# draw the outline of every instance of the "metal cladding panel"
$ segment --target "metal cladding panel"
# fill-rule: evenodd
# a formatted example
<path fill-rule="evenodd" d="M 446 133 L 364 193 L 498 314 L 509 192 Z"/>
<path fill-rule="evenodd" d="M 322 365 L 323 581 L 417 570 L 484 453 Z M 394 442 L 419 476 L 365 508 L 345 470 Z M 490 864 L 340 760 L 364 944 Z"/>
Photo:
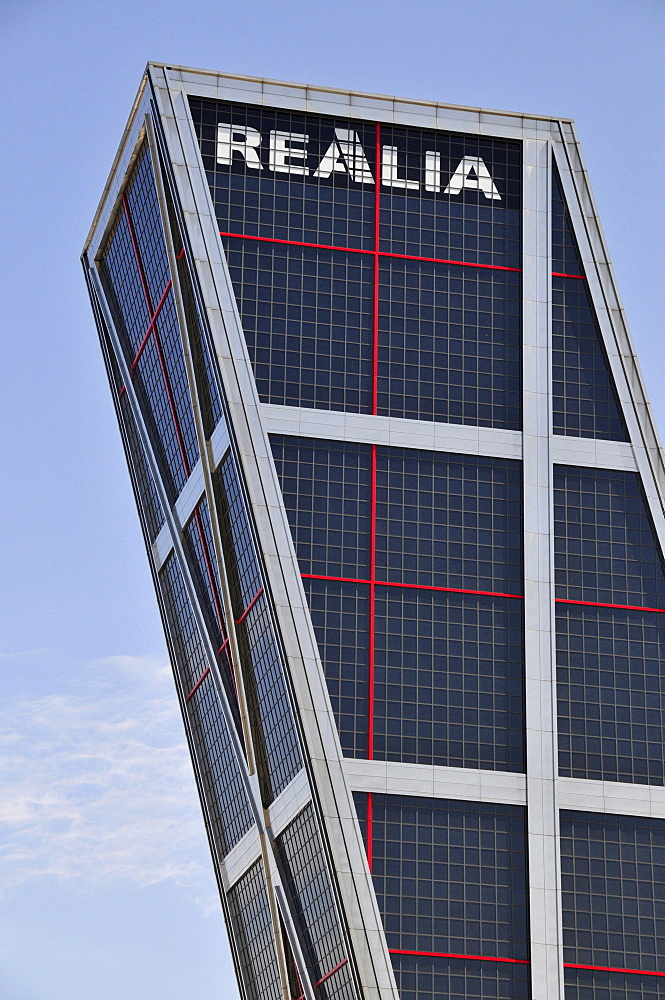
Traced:
<path fill-rule="evenodd" d="M 243 995 L 306 999 L 439 1000 L 444 997 L 562 999 L 586 995 L 655 997 L 660 988 L 658 956 L 633 948 L 635 897 L 657 896 L 665 767 L 661 645 L 665 472 L 574 132 L 568 121 L 398 100 L 150 65 L 83 256 L 171 649 L 197 777 Z M 623 906 L 622 932 L 605 955 L 585 951 L 586 922 Z M 586 856 L 602 859 L 605 880 L 584 896 Z M 634 852 L 652 851 L 638 892 L 629 877 Z M 571 863 L 582 880 L 569 891 Z"/>

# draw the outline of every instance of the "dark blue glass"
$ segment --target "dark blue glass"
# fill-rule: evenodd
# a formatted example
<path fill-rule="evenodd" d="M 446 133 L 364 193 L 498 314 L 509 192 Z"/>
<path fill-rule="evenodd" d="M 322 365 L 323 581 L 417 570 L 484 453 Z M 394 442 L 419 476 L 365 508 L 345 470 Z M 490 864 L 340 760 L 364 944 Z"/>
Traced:
<path fill-rule="evenodd" d="M 565 200 L 560 177 L 555 164 L 552 163 L 552 192 L 551 207 L 552 217 L 551 221 L 552 231 L 551 235 L 552 269 L 556 274 L 564 274 L 584 277 L 584 270 L 573 230 L 569 212 Z"/>
<path fill-rule="evenodd" d="M 200 772 L 206 806 L 209 813 L 213 838 L 220 855 L 224 856 L 253 825 L 249 803 L 213 677 L 207 672 L 209 664 L 185 589 L 183 578 L 175 556 L 170 555 L 159 574 L 160 588 L 179 681 L 191 730 L 194 756 Z"/>
<path fill-rule="evenodd" d="M 372 384 L 373 260 L 362 255 L 319 250 L 242 240 L 225 239 L 224 243 L 237 303 L 260 397 L 263 402 L 357 412 L 371 412 Z"/>
<path fill-rule="evenodd" d="M 314 983 L 319 983 L 316 994 L 323 1000 L 356 1000 L 358 994 L 354 985 L 325 856 L 313 807 L 309 804 L 277 839 L 277 849 L 283 880 L 305 947 L 307 964 Z"/>
<path fill-rule="evenodd" d="M 586 281 L 581 279 L 552 276 L 552 365 L 553 427 L 554 433 L 568 436 L 627 441 L 628 436 L 612 374 Z"/>
<path fill-rule="evenodd" d="M 514 594 L 522 594 L 522 492 L 520 463 L 509 460 L 392 448 L 378 447 L 377 452 L 376 557 L 376 578 L 393 582 Z"/>
<path fill-rule="evenodd" d="M 665 821 L 609 814 L 562 811 L 561 819 L 562 907 L 565 962 L 636 970 L 665 972 Z"/>
<path fill-rule="evenodd" d="M 646 612 L 568 605 L 557 605 L 557 662 L 559 773 L 569 777 L 659 785 L 665 783 L 665 616 Z"/>
<path fill-rule="evenodd" d="M 665 1000 L 665 978 L 591 970 L 566 968 L 564 972 L 565 980 L 565 1000 Z"/>
<path fill-rule="evenodd" d="M 344 756 L 368 758 L 369 686 L 369 585 L 315 579 L 303 580 L 325 674 L 331 704 L 337 725 Z"/>
<path fill-rule="evenodd" d="M 374 757 L 378 760 L 390 760 L 432 765 L 524 772 L 523 634 L 521 601 L 391 587 L 376 589 L 374 728 Z"/>
<path fill-rule="evenodd" d="M 530 968 L 528 964 L 513 964 L 392 954 L 391 958 L 396 977 L 400 1000 L 482 1000 L 530 1000 Z"/>
<path fill-rule="evenodd" d="M 521 429 L 521 286 L 519 273 L 451 266 L 408 260 L 382 259 L 380 269 L 378 399 L 378 413 L 404 418 L 515 429 Z"/>
<path fill-rule="evenodd" d="M 229 891 L 227 896 L 234 941 L 238 954 L 247 1000 L 284 1000 L 274 940 L 274 933 L 266 887 L 263 863 L 260 859 L 235 884 Z"/>
<path fill-rule="evenodd" d="M 561 435 L 626 441 L 628 436 L 609 363 L 557 170 L 553 164 L 552 173 L 552 335 L 553 432 Z"/>
<path fill-rule="evenodd" d="M 369 539 L 371 524 L 371 447 L 364 445 L 271 435 L 271 446 L 302 573 L 368 580 L 370 570 Z"/>
<path fill-rule="evenodd" d="M 245 688 L 264 805 L 268 806 L 302 768 L 303 763 L 284 671 L 283 662 L 271 614 L 268 596 L 263 589 L 263 583 L 238 474 L 233 456 L 229 453 L 213 476 L 229 583 L 236 621 L 236 630 Z"/>
<path fill-rule="evenodd" d="M 564 599 L 665 609 L 665 574 L 661 552 L 638 473 L 624 471 L 558 466 L 554 474 L 554 509 L 556 596 Z"/>
<path fill-rule="evenodd" d="M 528 959 L 529 941 L 527 901 L 526 814 L 522 807 L 372 794 L 372 875 L 389 948 L 449 954 Z"/>
<path fill-rule="evenodd" d="M 521 268 L 521 194 L 522 150 L 521 143 L 483 137 L 392 126 L 381 124 L 381 145 L 396 148 L 397 168 L 394 172 L 383 166 L 381 193 L 381 250 L 405 255 L 464 261 Z M 487 194 L 469 185 L 456 194 L 445 194 L 446 187 L 464 158 L 481 160 L 491 179 Z M 437 167 L 427 176 L 428 152 L 430 163 L 437 161 Z M 402 182 L 406 181 L 419 187 L 407 189 Z M 427 190 L 437 185 L 441 186 L 439 191 Z M 478 176 L 474 170 L 468 177 Z"/>

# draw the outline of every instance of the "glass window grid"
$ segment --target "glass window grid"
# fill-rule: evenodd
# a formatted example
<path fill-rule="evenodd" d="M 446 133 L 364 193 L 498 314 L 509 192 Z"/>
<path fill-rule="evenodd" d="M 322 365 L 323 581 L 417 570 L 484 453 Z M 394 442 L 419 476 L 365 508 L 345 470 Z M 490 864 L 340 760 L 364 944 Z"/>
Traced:
<path fill-rule="evenodd" d="M 238 881 L 229 891 L 227 896 L 235 944 L 237 949 L 247 1000 L 284 1000 L 274 941 L 274 935 L 267 894 L 263 863 L 260 859 Z"/>
<path fill-rule="evenodd" d="M 413 193 L 403 188 L 381 186 L 381 250 L 408 255 L 472 261 L 478 263 L 521 267 L 521 192 L 522 152 L 520 143 L 491 138 L 392 126 L 381 123 L 381 145 L 397 147 L 398 176 L 420 181 L 420 190 Z M 501 200 L 487 199 L 484 194 L 467 191 L 457 196 L 441 196 L 424 190 L 425 151 L 434 151 L 440 155 L 442 190 L 464 156 L 483 159 L 501 195 Z"/>
<path fill-rule="evenodd" d="M 521 463 L 511 460 L 394 448 L 376 447 L 376 577 L 402 583 L 516 594 L 522 594 L 522 484 Z"/>
<path fill-rule="evenodd" d="M 263 400 L 278 404 L 369 413 L 372 405 L 373 258 L 361 255 L 234 239 L 223 239 L 226 256 L 259 393 Z"/>
<path fill-rule="evenodd" d="M 309 135 L 310 165 L 317 165 L 333 139 L 335 128 L 355 131 L 359 137 L 374 177 L 375 127 L 373 123 L 308 115 L 287 110 L 277 110 L 206 100 L 190 97 L 190 108 L 221 231 L 285 240 L 368 249 L 374 249 L 374 185 L 360 185 L 336 171 L 328 179 L 317 182 L 311 177 L 269 171 L 266 153 L 268 132 L 278 130 Z M 264 159 L 262 170 L 246 170 L 241 159 L 230 168 L 216 163 L 217 122 L 251 127 L 260 131 L 264 139 L 261 155 Z"/>
<path fill-rule="evenodd" d="M 558 598 L 638 607 L 665 608 L 665 571 L 658 541 L 638 473 L 557 465 L 554 471 L 554 514 L 556 594 Z"/>
<path fill-rule="evenodd" d="M 231 704 L 235 707 L 237 699 L 231 656 L 227 638 L 227 633 L 218 568 L 212 537 L 212 529 L 207 501 L 204 496 L 198 504 L 194 514 L 183 530 L 183 541 L 199 602 L 206 624 L 211 643 L 216 651 L 220 669 Z"/>
<path fill-rule="evenodd" d="M 316 993 L 324 1000 L 354 1000 L 358 996 L 351 974 L 329 873 L 313 808 L 309 804 L 277 839 L 276 845 L 285 886 L 305 944 L 307 960 L 315 983 L 319 983 Z M 328 978 L 324 978 L 344 962 L 346 963 Z"/>
<path fill-rule="evenodd" d="M 450 1000 L 457 997 L 466 1000 L 530 1000 L 530 970 L 528 965 L 436 958 L 421 956 L 392 954 L 391 958 L 399 992 L 400 1000 Z"/>
<path fill-rule="evenodd" d="M 169 267 L 150 150 L 146 141 L 143 147 L 133 171 L 132 177 L 125 190 L 125 196 L 149 294 L 152 301 L 152 309 L 156 307 L 170 278 Z"/>
<path fill-rule="evenodd" d="M 518 273 L 387 258 L 380 261 L 379 280 L 378 413 L 403 418 L 521 430 L 521 281 Z"/>
<path fill-rule="evenodd" d="M 164 515 L 156 486 L 149 468 L 143 445 L 138 433 L 130 404 L 124 388 L 117 360 L 103 318 L 97 317 L 103 331 L 102 336 L 104 343 L 105 355 L 108 360 L 110 388 L 117 397 L 124 442 L 130 467 L 133 473 L 133 482 L 137 496 L 137 504 L 151 542 L 155 540 L 164 522 Z"/>
<path fill-rule="evenodd" d="M 188 471 L 185 466 L 167 388 L 165 383 L 155 340 L 151 337 L 146 344 L 134 371 L 134 386 L 139 404 L 149 433 L 166 492 L 170 502 L 174 503 L 188 478 Z"/>
<path fill-rule="evenodd" d="M 253 732 L 253 739 L 264 807 L 268 806 L 302 769 L 303 762 L 279 649 L 277 645 L 265 593 L 257 601 L 241 624 L 237 625 L 236 632 L 243 669 L 244 685 Z"/>
<path fill-rule="evenodd" d="M 220 516 L 220 522 L 234 613 L 239 619 L 263 585 L 240 482 L 233 456 L 230 452 L 214 473 L 213 479 Z"/>
<path fill-rule="evenodd" d="M 126 360 L 135 372 L 137 394 L 150 432 L 169 498 L 173 502 L 199 456 L 191 402 L 184 364 L 179 327 L 170 285 L 168 264 L 149 150 L 145 144 L 128 183 L 123 203 L 102 255 L 101 273 L 116 321 Z M 143 274 L 148 291 L 148 302 L 142 284 Z M 144 345 L 145 335 L 152 325 L 152 333 Z M 132 204 L 137 214 L 136 220 L 131 216 Z M 154 312 L 162 301 L 158 317 Z M 149 232 L 142 231 L 145 226 L 151 227 Z"/>
<path fill-rule="evenodd" d="M 191 470 L 198 460 L 198 446 L 192 405 L 184 359 L 181 335 L 173 293 L 171 292 L 166 299 L 155 325 L 161 347 L 169 383 L 177 416 L 177 422 L 186 456 L 187 471 Z"/>
<path fill-rule="evenodd" d="M 519 772 L 525 772 L 522 605 L 514 600 L 398 588 L 378 588 L 376 600 L 373 758 L 422 764 Z"/>
<path fill-rule="evenodd" d="M 564 974 L 566 1000 L 665 1000 L 665 978 L 580 969 L 566 968 Z"/>
<path fill-rule="evenodd" d="M 148 325 L 145 298 L 126 215 L 120 210 L 109 235 L 101 262 L 100 273 L 115 325 L 119 335 L 127 364 L 131 365 Z"/>
<path fill-rule="evenodd" d="M 371 527 L 371 446 L 349 443 L 271 435 L 270 441 L 301 569 L 308 573 L 368 580 L 370 571 L 369 538 Z"/>
<path fill-rule="evenodd" d="M 586 281 L 574 278 L 552 276 L 552 386 L 553 432 L 558 435 L 624 441 L 629 439 L 603 340 Z"/>
<path fill-rule="evenodd" d="M 349 757 L 367 758 L 368 749 L 369 727 L 369 586 L 343 582 L 315 579 L 303 579 L 305 591 L 325 673 L 328 691 L 337 725 L 343 754 Z"/>
<path fill-rule="evenodd" d="M 553 160 L 552 167 L 551 204 L 551 243 L 552 265 L 554 274 L 564 274 L 584 277 L 584 271 L 567 206 L 565 201 L 560 176 Z"/>
<path fill-rule="evenodd" d="M 665 660 L 665 621 L 661 615 L 645 612 L 558 604 L 556 616 L 559 770 L 560 775 L 577 778 L 658 785 L 665 785 L 665 676 L 662 665 Z"/>
<path fill-rule="evenodd" d="M 519 595 L 522 589 L 521 469 L 518 462 L 376 447 L 376 506 L 372 522 L 372 446 L 272 435 L 271 442 L 344 754 L 348 756 L 517 771 L 524 771 L 523 642 L 522 602 L 496 594 L 450 593 L 426 588 L 449 587 L 458 591 L 502 586 Z M 372 529 L 376 529 L 376 579 L 356 577 L 371 565 Z M 388 544 L 392 549 L 393 586 L 384 586 Z M 450 559 L 443 547 L 450 537 Z"/>
<path fill-rule="evenodd" d="M 120 396 L 119 403 L 133 470 L 135 475 L 139 496 L 139 504 L 144 515 L 150 541 L 154 542 L 165 520 L 155 483 L 149 468 L 143 446 L 138 434 L 130 404 L 127 396 L 125 392 Z"/>
<path fill-rule="evenodd" d="M 253 822 L 249 803 L 218 695 L 208 674 L 209 666 L 203 645 L 186 592 L 182 575 L 176 557 L 172 554 L 167 559 L 158 577 L 178 674 L 191 730 L 198 764 L 204 787 L 206 805 L 209 811 L 213 835 L 217 848 L 223 857 L 251 827 Z"/>
<path fill-rule="evenodd" d="M 210 349 L 198 299 L 195 293 L 191 275 L 169 185 L 165 184 L 165 192 L 179 285 L 197 389 L 198 399 L 205 437 L 209 438 L 217 424 L 223 418 L 223 412 L 220 392 L 210 353 Z"/>
<path fill-rule="evenodd" d="M 389 948 L 431 952 L 449 955 L 529 960 L 526 846 L 526 812 L 522 807 L 415 797 L 372 794 L 371 859 L 372 876 Z"/>
<path fill-rule="evenodd" d="M 381 184 L 379 204 L 386 205 L 396 242 L 374 245 L 374 185 L 361 195 L 366 217 L 360 242 L 329 226 L 330 216 L 349 222 L 355 185 L 339 173 L 320 183 L 292 174 L 272 175 L 264 161 L 262 170 L 247 169 L 239 156 L 231 167 L 216 164 L 216 127 L 218 121 L 257 128 L 265 138 L 272 127 L 309 133 L 312 156 L 323 132 L 327 136 L 319 152 L 328 146 L 336 126 L 357 128 L 371 166 L 376 150 L 378 126 L 191 98 L 190 105 L 222 233 L 234 234 L 225 243 L 260 396 L 264 402 L 357 412 L 386 412 L 396 416 L 516 428 L 521 426 L 520 278 L 515 272 L 520 268 L 521 147 L 520 143 L 382 126 L 385 136 L 410 156 L 435 148 L 452 171 L 468 148 L 470 155 L 484 155 L 504 193 L 500 202 L 486 199 L 481 193 L 466 191 L 457 198 L 438 198 L 425 192 L 417 200 Z M 486 311 L 485 283 L 477 293 L 481 301 L 474 344 L 470 286 L 479 278 L 460 276 L 458 283 L 466 281 L 468 306 L 461 344 L 453 308 L 449 324 L 437 323 L 436 350 L 439 374 L 434 383 L 426 365 L 417 369 L 423 378 L 422 392 L 404 400 L 399 388 L 413 377 L 409 350 L 403 353 L 403 333 L 370 328 L 367 320 L 374 309 L 374 295 L 366 279 L 361 299 L 346 291 L 347 300 L 337 312 L 347 326 L 344 337 L 330 336 L 330 310 L 321 296 L 302 319 L 302 261 L 307 258 L 309 270 L 343 269 L 374 269 L 376 284 L 380 259 L 387 253 L 402 254 L 407 246 L 422 257 L 441 253 L 447 261 L 453 252 L 461 262 L 505 269 L 495 271 L 494 309 Z M 258 240 L 315 243 L 319 250 L 254 243 Z M 377 340 L 388 338 L 377 372 L 371 362 Z M 423 271 L 425 284 L 431 279 L 431 265 L 423 262 L 410 268 Z M 376 380 L 380 375 L 384 383 L 378 408 Z M 358 252 L 368 254 L 366 266 L 358 258 Z"/>
<path fill-rule="evenodd" d="M 213 479 L 222 530 L 222 538 L 233 605 L 245 688 L 264 805 L 268 806 L 301 769 L 303 764 L 281 656 L 261 576 L 239 477 L 233 456 L 230 452 L 214 474 Z"/>
<path fill-rule="evenodd" d="M 551 234 L 552 238 L 552 378 L 553 432 L 560 435 L 625 441 L 629 439 L 609 363 L 578 248 L 556 165 L 552 164 Z"/>
<path fill-rule="evenodd" d="M 522 592 L 522 490 L 521 463 L 512 460 L 376 446 L 376 569 L 377 581 L 518 595 Z M 370 564 L 372 481 L 372 446 L 271 435 L 271 443 L 302 573 L 361 580 Z"/>
<path fill-rule="evenodd" d="M 565 962 L 634 970 L 665 972 L 665 821 L 609 814 L 561 811 L 562 906 Z"/>

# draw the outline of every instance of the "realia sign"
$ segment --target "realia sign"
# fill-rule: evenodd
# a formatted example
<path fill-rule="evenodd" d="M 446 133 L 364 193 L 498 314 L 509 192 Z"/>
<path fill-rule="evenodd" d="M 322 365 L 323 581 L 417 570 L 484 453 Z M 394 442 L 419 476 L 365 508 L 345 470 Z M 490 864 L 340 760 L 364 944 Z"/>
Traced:
<path fill-rule="evenodd" d="M 319 152 L 312 163 L 309 135 L 305 133 L 273 130 L 266 135 L 251 126 L 219 123 L 217 127 L 216 160 L 220 166 L 244 166 L 247 170 L 306 176 L 325 180 L 336 174 L 343 174 L 354 183 L 374 186 L 375 180 L 367 155 L 356 131 L 335 127 L 333 137 L 323 154 Z M 420 169 L 421 179 L 407 175 L 405 163 L 399 161 L 404 158 L 396 146 L 381 145 L 380 183 L 382 187 L 456 196 L 464 190 L 479 192 L 488 200 L 501 201 L 501 196 L 483 159 L 477 156 L 463 156 L 451 174 L 443 176 L 440 151 L 425 149 L 421 159 Z"/>

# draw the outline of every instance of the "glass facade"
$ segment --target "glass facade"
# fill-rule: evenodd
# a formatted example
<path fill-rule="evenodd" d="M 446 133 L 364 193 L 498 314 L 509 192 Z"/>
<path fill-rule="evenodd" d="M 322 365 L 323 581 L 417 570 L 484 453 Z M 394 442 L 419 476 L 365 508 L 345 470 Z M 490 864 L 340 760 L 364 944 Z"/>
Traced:
<path fill-rule="evenodd" d="M 662 556 L 644 492 L 637 473 L 590 468 L 555 467 L 554 484 L 555 574 L 557 600 L 557 648 L 559 759 L 560 774 L 572 777 L 662 785 L 665 781 L 665 699 L 662 634 L 665 624 L 660 613 L 665 607 L 665 577 Z"/>
<path fill-rule="evenodd" d="M 400 983 L 403 977 L 407 997 L 415 987 L 421 990 L 413 995 L 445 996 L 444 989 L 468 977 L 482 997 L 505 996 L 528 997 L 529 941 L 525 811 L 518 807 L 372 794 L 358 804 L 371 864 L 372 876 L 389 948 Z M 436 992 L 423 991 L 422 982 L 430 982 Z M 496 966 L 486 972 L 485 959 Z"/>
<path fill-rule="evenodd" d="M 628 436 L 599 326 L 557 170 L 553 166 L 552 175 L 552 398 L 554 434 L 626 441 Z"/>
<path fill-rule="evenodd" d="M 345 754 L 373 759 L 515 771 L 524 770 L 521 473 L 517 462 L 421 451 L 272 436 L 272 447 Z"/>
<path fill-rule="evenodd" d="M 567 996 L 656 997 L 661 996 L 665 961 L 665 821 L 594 813 L 563 812 L 561 816 L 562 903 L 565 959 L 568 977 Z"/>
<path fill-rule="evenodd" d="M 190 106 L 260 396 L 265 402 L 513 429 L 521 427 L 520 271 L 521 267 L 521 152 L 520 143 L 388 126 L 191 98 Z"/>
<path fill-rule="evenodd" d="M 311 804 L 290 824 L 278 838 L 278 853 L 285 885 L 293 904 L 306 950 L 308 962 L 318 994 L 324 1000 L 356 1000 L 358 995 L 352 979 L 340 927 L 340 921 L 323 853 L 323 848 Z"/>
<path fill-rule="evenodd" d="M 84 258 L 103 350 L 161 607 L 215 865 L 220 878 L 243 1000 L 451 1000 L 623 1000 L 665 1000 L 665 805 L 665 574 L 657 484 L 665 475 L 651 441 L 650 417 L 630 357 L 590 197 L 568 123 L 312 90 L 217 77 L 217 93 L 152 68 L 149 93 L 183 87 L 182 114 L 166 123 L 146 98 L 127 138 L 126 173 L 111 184 Z"/>

